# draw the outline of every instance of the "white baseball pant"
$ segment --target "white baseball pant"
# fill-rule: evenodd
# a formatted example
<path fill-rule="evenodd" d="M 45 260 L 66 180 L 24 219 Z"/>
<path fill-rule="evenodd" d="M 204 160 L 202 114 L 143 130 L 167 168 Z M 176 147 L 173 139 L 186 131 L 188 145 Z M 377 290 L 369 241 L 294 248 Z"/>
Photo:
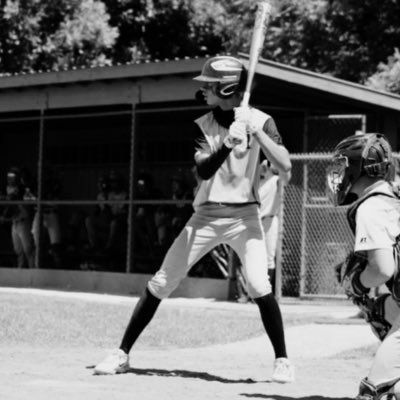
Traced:
<path fill-rule="evenodd" d="M 249 295 L 254 299 L 271 293 L 271 285 L 269 281 L 267 267 L 267 254 L 263 230 L 257 204 L 250 204 L 241 206 L 209 205 L 199 207 L 175 240 L 166 255 L 160 269 L 148 283 L 148 288 L 153 295 L 160 299 L 168 297 L 186 275 L 192 266 L 206 254 L 216 246 L 223 243 L 230 245 L 240 258 L 245 276 Z"/>

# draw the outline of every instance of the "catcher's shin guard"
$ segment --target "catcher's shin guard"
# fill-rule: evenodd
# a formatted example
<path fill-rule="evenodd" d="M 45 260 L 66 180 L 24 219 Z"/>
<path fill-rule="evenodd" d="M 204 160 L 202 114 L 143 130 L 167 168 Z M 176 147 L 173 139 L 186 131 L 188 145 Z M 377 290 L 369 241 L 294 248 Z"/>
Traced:
<path fill-rule="evenodd" d="M 368 381 L 368 378 L 364 378 L 360 383 L 359 390 L 356 400 L 400 400 L 400 381 L 387 385 L 382 385 L 378 388 L 374 385 Z"/>
<path fill-rule="evenodd" d="M 365 378 L 361 380 L 359 387 L 359 392 L 355 400 L 377 400 L 378 398 L 378 392 L 376 387 L 367 380 L 367 378 Z"/>
<path fill-rule="evenodd" d="M 400 381 L 398 380 L 397 382 L 393 384 L 393 385 L 390 389 L 388 393 L 392 396 L 392 399 L 396 400 L 400 400 Z"/>

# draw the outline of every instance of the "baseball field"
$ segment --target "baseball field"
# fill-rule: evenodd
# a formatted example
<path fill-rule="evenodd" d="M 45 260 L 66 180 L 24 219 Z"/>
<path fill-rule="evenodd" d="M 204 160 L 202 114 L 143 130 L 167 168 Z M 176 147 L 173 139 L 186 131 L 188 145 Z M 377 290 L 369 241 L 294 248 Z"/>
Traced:
<path fill-rule="evenodd" d="M 104 358 L 107 352 L 118 345 L 137 298 L 117 296 L 3 288 L 0 292 L 0 381 L 0 399 L 5 400 L 129 400 L 148 400 L 219 399 L 223 400 L 270 399 L 335 400 L 353 398 L 357 392 L 358 382 L 368 371 L 377 343 L 376 339 L 362 320 L 355 317 L 356 310 L 345 303 L 311 302 L 283 299 L 281 305 L 285 323 L 289 355 L 296 366 L 296 383 L 282 385 L 270 381 L 273 360 L 272 349 L 263 331 L 256 307 L 252 304 L 240 304 L 199 299 L 168 299 L 163 302 L 156 316 L 131 352 L 131 369 L 128 373 L 114 376 L 93 376 L 93 366 Z"/>

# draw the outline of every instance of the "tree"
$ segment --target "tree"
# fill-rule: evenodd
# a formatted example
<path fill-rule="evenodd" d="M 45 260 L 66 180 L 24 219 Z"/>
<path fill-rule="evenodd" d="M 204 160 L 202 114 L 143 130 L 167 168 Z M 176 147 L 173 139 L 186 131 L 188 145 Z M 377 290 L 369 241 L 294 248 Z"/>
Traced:
<path fill-rule="evenodd" d="M 225 9 L 213 0 L 104 0 L 111 17 L 110 24 L 118 28 L 120 34 L 113 49 L 112 54 L 114 60 L 121 63 L 151 59 L 172 59 L 176 57 L 190 57 L 211 54 L 221 51 L 223 41 L 222 22 Z"/>
<path fill-rule="evenodd" d="M 107 49 L 110 49 L 118 36 L 118 29 L 114 27 L 109 26 L 109 16 L 106 12 L 105 5 L 101 1 L 91 0 L 82 0 L 72 12 L 68 14 L 60 24 L 58 29 L 51 35 L 47 39 L 43 49 L 46 49 L 46 55 L 54 65 L 50 67 L 55 68 L 62 66 L 65 68 L 108 65 L 112 63 L 112 59 L 106 56 Z"/>
<path fill-rule="evenodd" d="M 368 78 L 366 85 L 374 89 L 379 90 L 391 92 L 395 93 L 400 94 L 400 51 L 396 48 L 393 54 L 388 57 L 387 63 L 381 63 L 378 65 L 377 72 Z"/>
<path fill-rule="evenodd" d="M 357 0 L 331 0 L 328 4 L 326 16 L 330 38 L 326 47 L 327 51 L 326 55 L 334 61 L 332 72 L 335 76 L 362 83 L 376 70 L 376 66 L 387 59 L 400 40 L 400 2 L 392 0 L 379 1 L 375 0 L 365 0 L 361 2 Z M 327 57 L 323 57 L 323 61 L 328 61 Z"/>
<path fill-rule="evenodd" d="M 0 73 L 11 73 L 30 72 L 49 69 L 57 69 L 108 64 L 110 60 L 107 56 L 107 51 L 113 44 L 118 34 L 117 29 L 109 26 L 108 21 L 109 17 L 102 2 L 98 0 L 2 0 L 0 4 Z"/>
<path fill-rule="evenodd" d="M 168 59 L 212 55 L 227 53 L 249 52 L 257 2 L 246 0 L 0 0 L 0 73 L 8 73 L 114 64 L 156 59 Z M 270 0 L 273 6 L 273 14 L 268 28 L 262 56 L 275 61 L 361 83 L 376 72 L 377 65 L 386 61 L 400 41 L 400 2 L 396 0 L 309 0 Z"/>
<path fill-rule="evenodd" d="M 262 54 L 264 58 L 294 66 L 305 68 L 312 66 L 316 69 L 323 69 L 324 65 L 319 65 L 320 55 L 323 50 L 323 44 L 326 43 L 325 37 L 329 35 L 324 17 L 326 10 L 326 0 L 271 0 L 272 8 L 272 13 L 267 31 Z M 228 39 L 224 44 L 227 50 L 233 53 L 245 52 L 249 53 L 257 3 L 240 0 L 234 0 L 226 2 L 225 7 L 229 17 L 226 26 Z"/>
<path fill-rule="evenodd" d="M 264 58 L 357 82 L 362 83 L 375 71 L 378 64 L 385 61 L 400 41 L 400 2 L 396 0 L 366 0 L 362 2 L 358 0 L 271 0 L 273 11 L 262 54 Z M 240 51 L 249 52 L 252 26 L 254 19 L 255 3 L 241 0 L 219 0 L 225 7 L 228 17 L 227 29 L 229 39 L 224 44 L 226 49 L 234 53 Z"/>

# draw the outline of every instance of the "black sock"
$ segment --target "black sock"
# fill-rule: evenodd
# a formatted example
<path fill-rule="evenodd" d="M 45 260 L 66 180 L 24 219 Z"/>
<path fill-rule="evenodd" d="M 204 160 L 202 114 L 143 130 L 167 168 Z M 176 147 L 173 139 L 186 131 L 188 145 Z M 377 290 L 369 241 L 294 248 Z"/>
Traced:
<path fill-rule="evenodd" d="M 268 272 L 269 280 L 271 284 L 272 289 L 272 293 L 275 295 L 276 294 L 275 291 L 275 268 L 271 268 L 267 270 L 269 271 Z"/>
<path fill-rule="evenodd" d="M 146 288 L 145 292 L 142 296 L 137 303 L 123 337 L 120 347 L 121 350 L 128 354 L 137 339 L 153 317 L 161 301 L 161 300 L 152 295 L 148 289 Z"/>
<path fill-rule="evenodd" d="M 281 312 L 278 304 L 273 294 L 271 292 L 270 294 L 254 299 L 259 308 L 263 324 L 274 350 L 276 358 L 287 357 L 284 333 L 283 322 Z"/>

